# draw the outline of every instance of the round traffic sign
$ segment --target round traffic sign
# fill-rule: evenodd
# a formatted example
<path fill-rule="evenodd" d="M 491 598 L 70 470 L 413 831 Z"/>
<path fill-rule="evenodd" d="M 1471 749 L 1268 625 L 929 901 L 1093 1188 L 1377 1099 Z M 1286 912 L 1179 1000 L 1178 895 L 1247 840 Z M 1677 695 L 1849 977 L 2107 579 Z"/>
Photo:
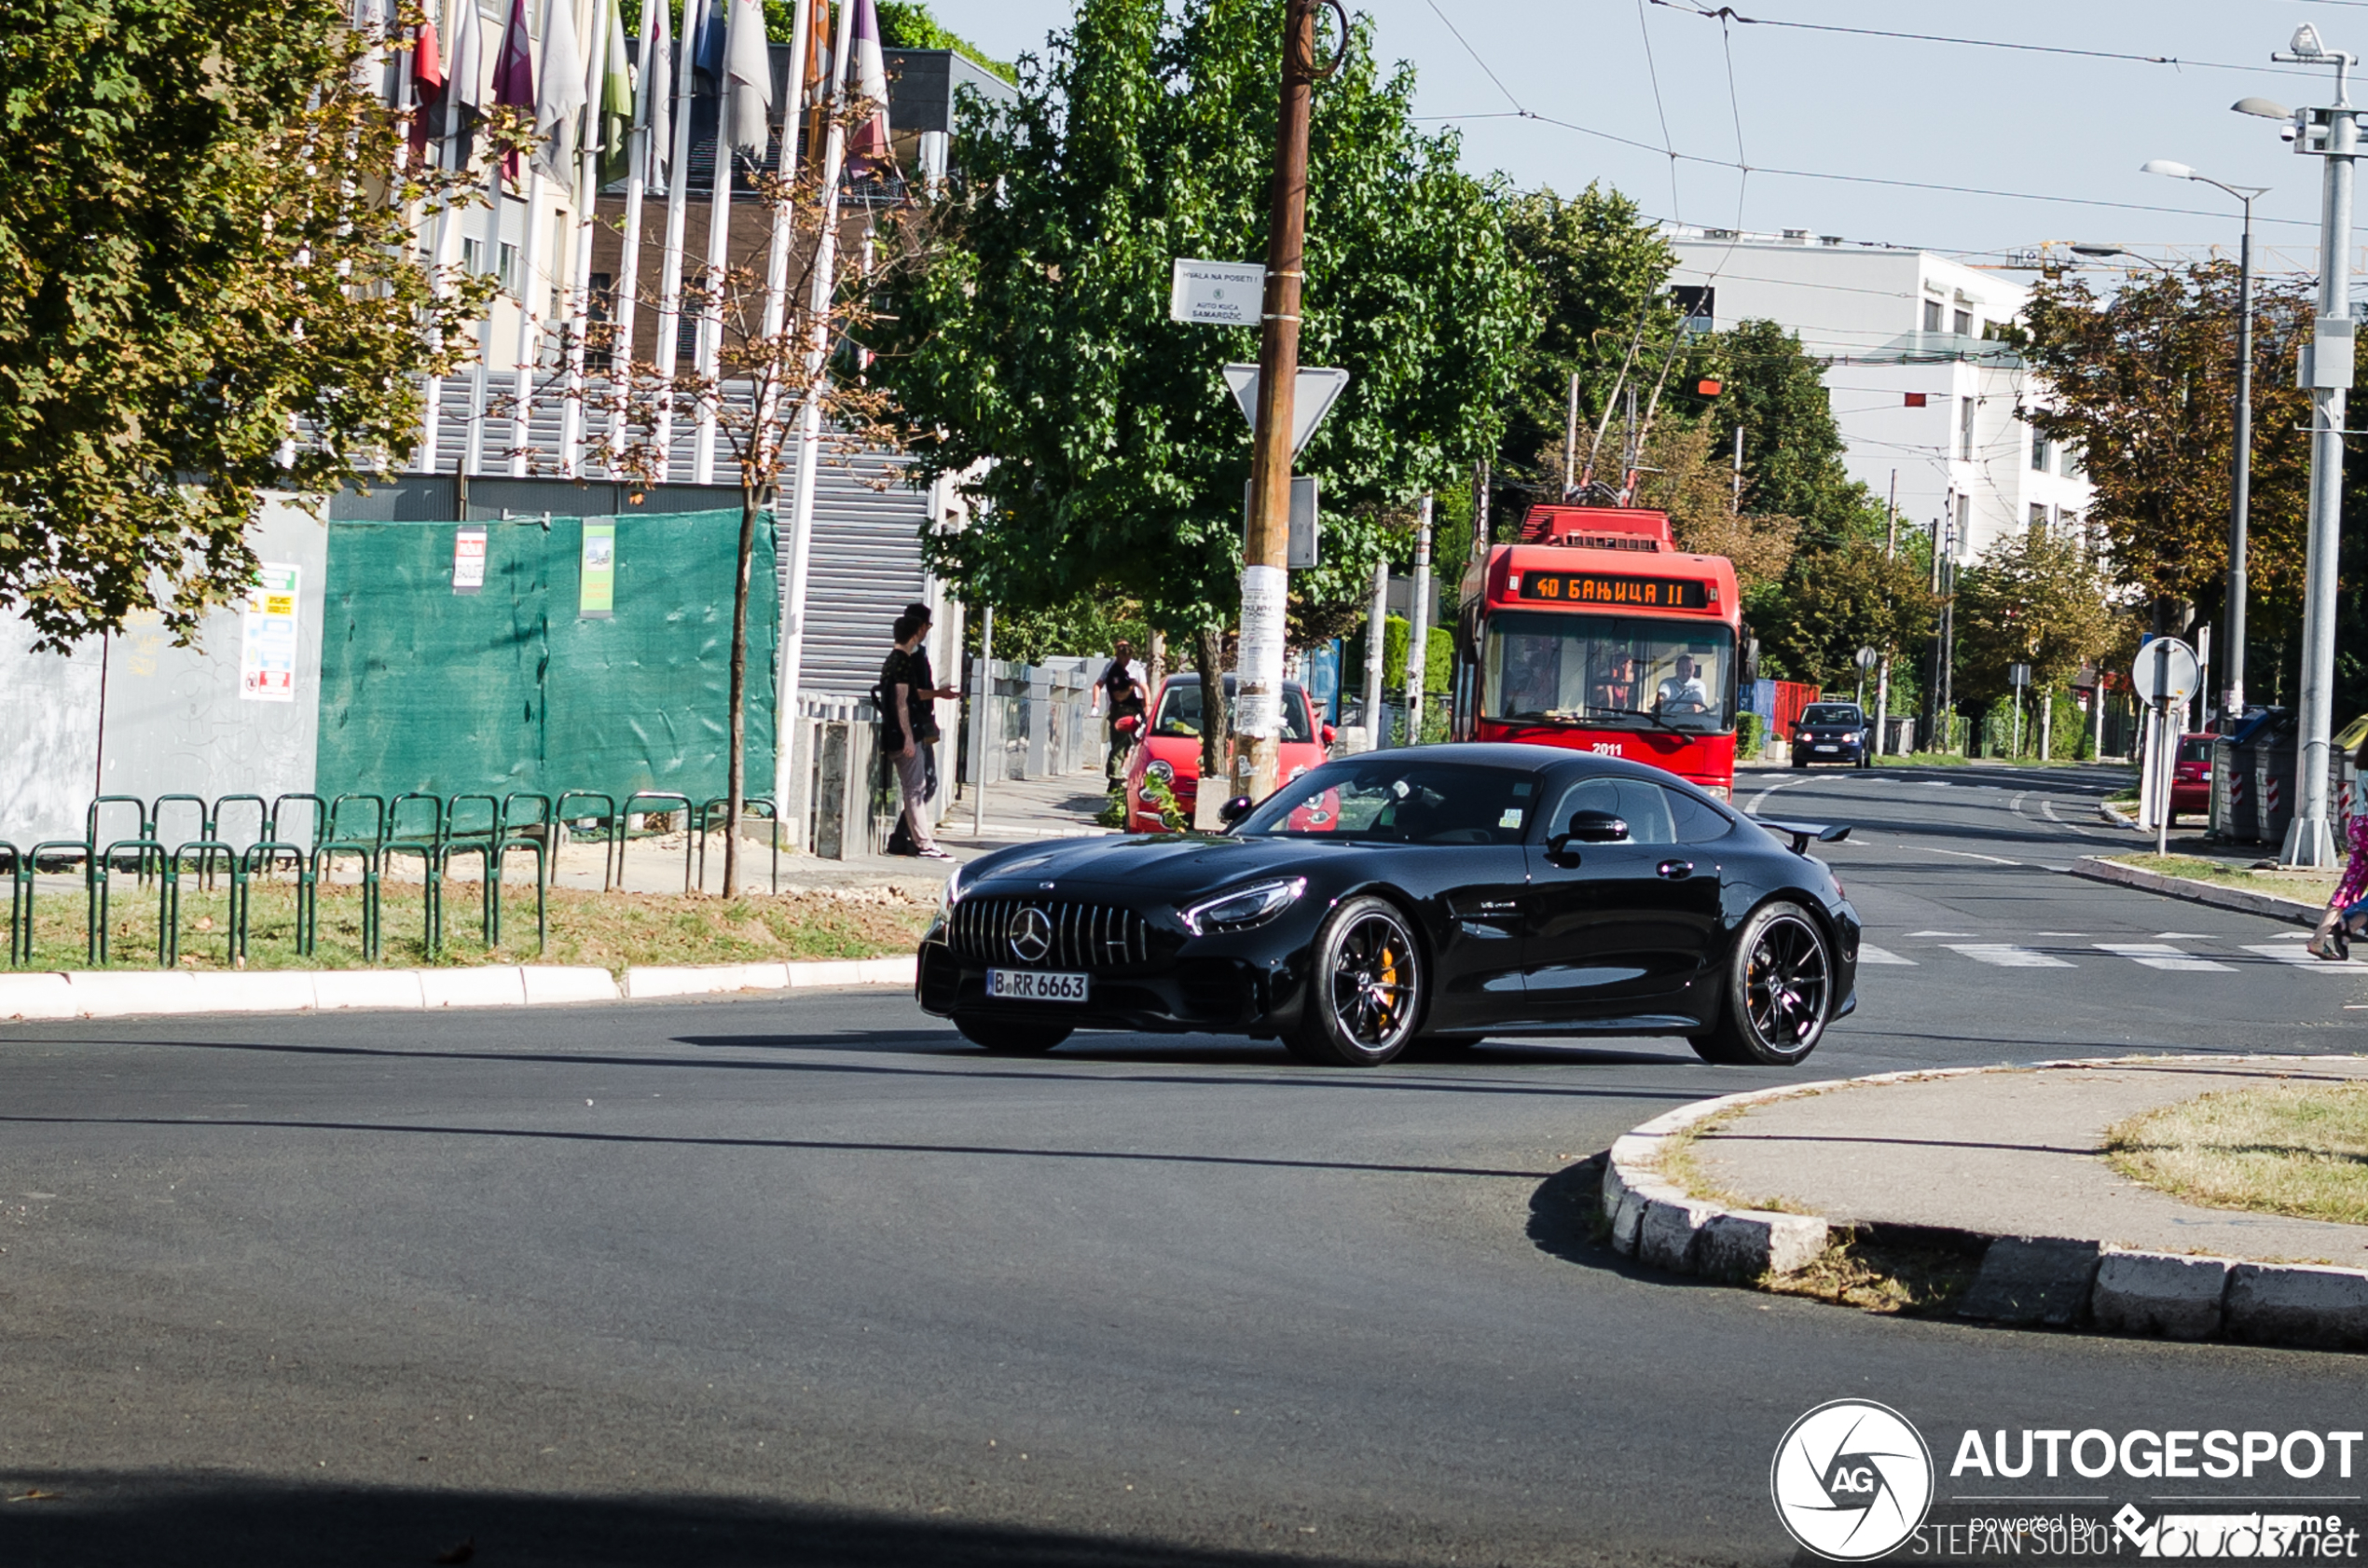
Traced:
<path fill-rule="evenodd" d="M 1870 669 L 1879 662 L 1879 656 L 1877 651 L 1870 646 L 1862 646 L 1855 654 L 1855 663 L 1861 670 Z"/>
<path fill-rule="evenodd" d="M 2171 638 L 2160 637 L 2150 640 L 2138 652 L 2131 677 L 2139 697 L 2148 703 L 2182 703 L 2195 694 L 2200 684 L 2201 671 L 2197 655 L 2188 644 Z"/>

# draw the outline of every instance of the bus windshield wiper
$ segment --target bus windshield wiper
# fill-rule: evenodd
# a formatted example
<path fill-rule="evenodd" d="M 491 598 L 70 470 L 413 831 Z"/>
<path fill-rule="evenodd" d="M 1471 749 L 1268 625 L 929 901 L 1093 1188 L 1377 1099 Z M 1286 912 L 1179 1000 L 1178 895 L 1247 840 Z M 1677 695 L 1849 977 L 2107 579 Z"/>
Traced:
<path fill-rule="evenodd" d="M 1676 725 L 1658 710 L 1642 710 L 1631 708 L 1593 708 L 1589 710 L 1591 714 L 1645 718 L 1665 728 L 1677 733 L 1693 733 L 1681 726 Z"/>

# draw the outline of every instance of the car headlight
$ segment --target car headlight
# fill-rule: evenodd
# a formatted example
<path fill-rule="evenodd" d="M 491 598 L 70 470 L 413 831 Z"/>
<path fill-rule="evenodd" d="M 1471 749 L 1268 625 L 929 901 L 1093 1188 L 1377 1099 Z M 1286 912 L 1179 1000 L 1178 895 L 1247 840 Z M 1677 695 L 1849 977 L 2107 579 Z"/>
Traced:
<path fill-rule="evenodd" d="M 1210 900 L 1178 909 L 1179 917 L 1193 936 L 1249 928 L 1267 922 L 1304 894 L 1308 883 L 1304 877 L 1290 877 L 1254 884 Z"/>
<path fill-rule="evenodd" d="M 950 912 L 958 901 L 962 894 L 961 883 L 965 865 L 957 860 L 951 868 L 942 891 L 940 909 L 942 913 Z"/>
<path fill-rule="evenodd" d="M 1175 775 L 1173 766 L 1166 762 L 1155 760 L 1148 763 L 1145 772 L 1147 777 L 1154 778 L 1164 784 L 1172 784 Z"/>

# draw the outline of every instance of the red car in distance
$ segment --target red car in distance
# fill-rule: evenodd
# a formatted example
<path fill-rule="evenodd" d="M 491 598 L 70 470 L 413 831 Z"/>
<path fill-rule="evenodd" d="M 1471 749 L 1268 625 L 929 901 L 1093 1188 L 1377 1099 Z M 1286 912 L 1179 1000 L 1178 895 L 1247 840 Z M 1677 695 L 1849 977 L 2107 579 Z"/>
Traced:
<path fill-rule="evenodd" d="M 1150 708 L 1148 732 L 1132 752 L 1125 781 L 1126 832 L 1167 832 L 1160 814 L 1143 800 L 1142 788 L 1147 776 L 1161 779 L 1171 790 L 1189 826 L 1196 805 L 1202 743 L 1202 685 L 1198 673 L 1177 673 L 1165 678 Z M 1323 763 L 1335 734 L 1332 725 L 1317 725 L 1311 702 L 1301 684 L 1286 681 L 1282 697 L 1283 729 L 1280 763 L 1285 782 Z M 1237 680 L 1229 674 L 1223 679 L 1230 716 Z M 1230 762 L 1233 751 L 1229 733 L 1226 752 Z"/>
<path fill-rule="evenodd" d="M 2183 734 L 2180 739 L 2168 805 L 2169 819 L 2174 822 L 2182 814 L 2209 815 L 2211 763 L 2218 735 L 2209 732 Z"/>

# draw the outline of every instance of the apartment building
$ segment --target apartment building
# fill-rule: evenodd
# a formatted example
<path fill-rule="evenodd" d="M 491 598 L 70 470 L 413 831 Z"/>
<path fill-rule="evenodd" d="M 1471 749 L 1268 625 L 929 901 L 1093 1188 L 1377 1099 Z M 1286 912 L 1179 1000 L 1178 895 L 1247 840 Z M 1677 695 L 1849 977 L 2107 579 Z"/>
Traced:
<path fill-rule="evenodd" d="M 1697 330 L 1724 329 L 1746 320 L 1771 320 L 1796 332 L 1809 354 L 1829 363 L 1824 377 L 1850 474 L 1880 500 L 1895 495 L 1904 526 L 1952 525 L 1957 558 L 1970 561 L 2008 530 L 2038 525 L 2076 530 L 2086 516 L 2092 493 L 2073 454 L 2041 439 L 2023 416 L 2044 403 L 2047 390 L 1996 332 L 2021 310 L 2029 289 L 2010 274 L 1921 251 L 1854 243 L 1797 229 L 1772 235 L 1686 227 L 1669 235 L 1678 261 L 1671 281 Z"/>

